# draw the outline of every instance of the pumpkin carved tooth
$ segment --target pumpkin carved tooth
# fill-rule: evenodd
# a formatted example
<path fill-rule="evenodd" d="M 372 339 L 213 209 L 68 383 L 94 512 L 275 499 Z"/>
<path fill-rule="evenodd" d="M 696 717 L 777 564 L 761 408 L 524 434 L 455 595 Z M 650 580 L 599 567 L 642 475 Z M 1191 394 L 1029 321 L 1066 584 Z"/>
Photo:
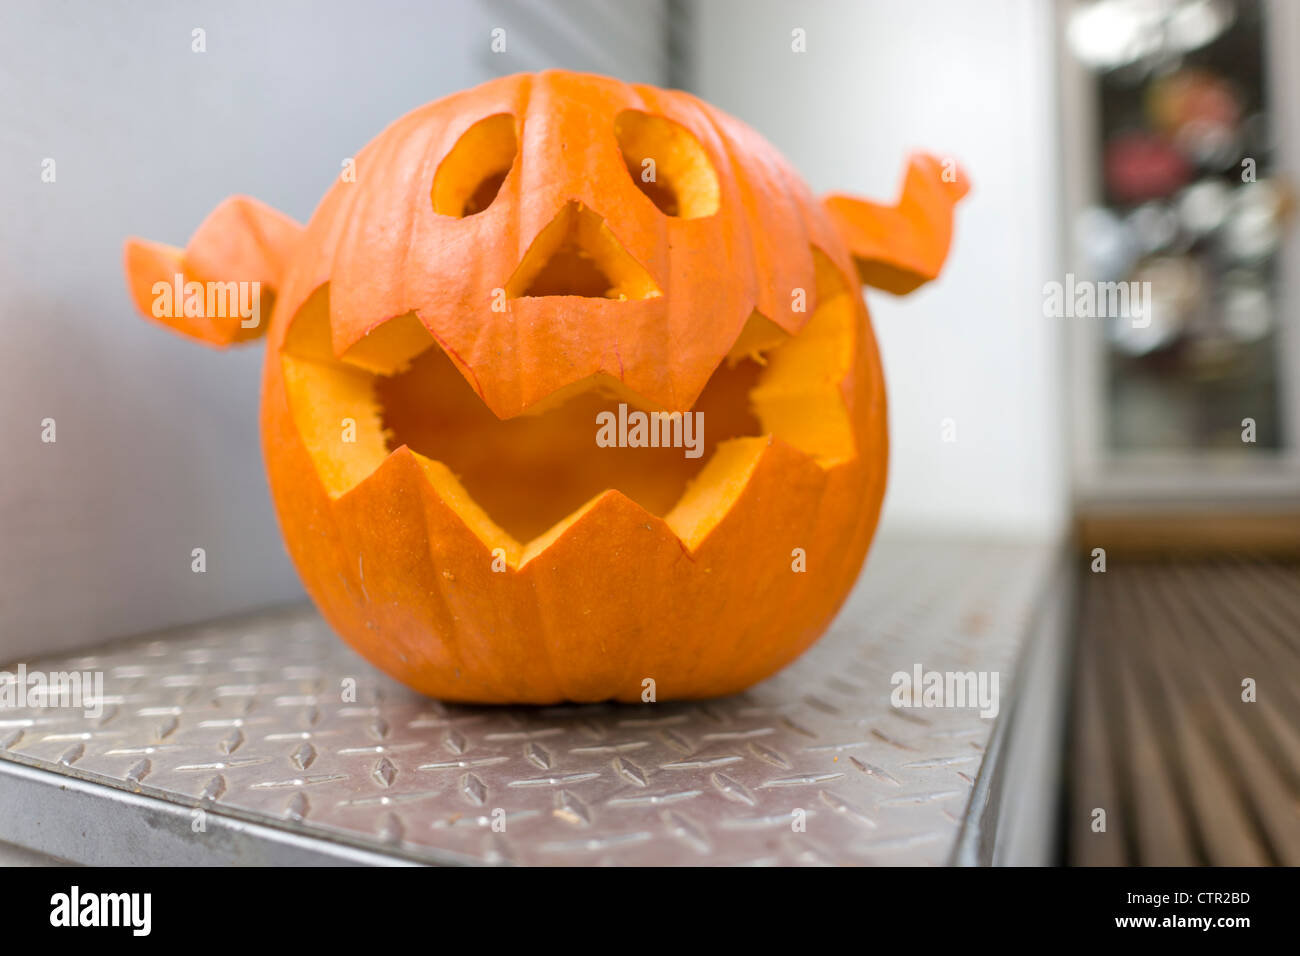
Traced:
<path fill-rule="evenodd" d="M 172 268 L 202 279 L 264 280 L 276 296 L 264 368 L 261 425 L 269 483 L 289 551 L 322 614 L 367 660 L 423 693 L 458 701 L 539 703 L 640 698 L 650 678 L 659 700 L 737 692 L 787 664 L 824 631 L 862 566 L 883 498 L 887 453 L 884 382 L 858 280 L 902 293 L 937 275 L 951 240 L 953 206 L 967 185 L 936 159 L 914 159 L 896 207 L 836 196 L 819 203 L 780 156 L 750 129 L 687 94 L 563 71 L 503 78 L 422 108 L 393 124 L 356 157 L 361 178 L 332 187 L 305 230 L 248 199 L 224 203 L 183 251 L 135 241 L 128 245 L 127 278 L 142 310 L 151 284 Z M 694 459 L 677 447 L 600 447 L 597 413 L 620 406 L 648 412 L 703 413 L 702 455 Z M 168 322 L 197 340 L 221 345 L 247 338 L 225 323 Z"/>

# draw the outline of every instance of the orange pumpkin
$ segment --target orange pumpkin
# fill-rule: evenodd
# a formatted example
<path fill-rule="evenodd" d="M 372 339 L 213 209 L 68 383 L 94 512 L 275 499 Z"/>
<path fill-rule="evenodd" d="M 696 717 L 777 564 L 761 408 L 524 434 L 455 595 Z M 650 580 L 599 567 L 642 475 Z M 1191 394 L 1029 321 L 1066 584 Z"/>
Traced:
<path fill-rule="evenodd" d="M 879 515 L 888 457 L 882 369 L 857 281 L 902 294 L 935 277 L 949 249 L 953 206 L 968 187 L 953 165 L 914 156 L 894 208 L 836 195 L 820 203 L 774 149 L 747 127 L 690 95 L 588 75 L 553 72 L 506 77 L 414 110 L 374 139 L 327 194 L 305 229 L 249 198 L 223 202 L 183 250 L 130 239 L 125 269 L 139 309 L 186 336 L 220 347 L 258 336 L 268 325 L 203 304 L 157 308 L 164 287 L 235 290 L 240 282 L 274 294 L 263 383 L 261 431 L 271 490 L 289 551 L 323 616 L 366 659 L 415 689 L 450 701 L 533 702 L 699 698 L 736 692 L 784 667 L 824 631 L 860 570 Z M 597 443 L 598 423 L 639 419 L 663 439 L 655 448 L 629 424 L 623 448 Z"/>

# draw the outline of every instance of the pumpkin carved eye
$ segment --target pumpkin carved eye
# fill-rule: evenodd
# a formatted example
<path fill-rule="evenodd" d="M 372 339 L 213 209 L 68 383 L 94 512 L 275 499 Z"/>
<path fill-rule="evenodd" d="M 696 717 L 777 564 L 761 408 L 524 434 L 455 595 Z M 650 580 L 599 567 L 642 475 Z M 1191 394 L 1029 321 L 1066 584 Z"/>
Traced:
<path fill-rule="evenodd" d="M 514 116 L 504 113 L 490 116 L 474 124 L 463 134 L 440 164 L 435 175 L 432 190 L 432 201 L 436 213 L 463 219 L 481 212 L 491 205 L 514 162 L 518 149 Z"/>
<path fill-rule="evenodd" d="M 635 184 L 665 215 L 680 218 L 697 218 L 713 215 L 719 209 L 719 187 L 716 173 L 700 142 L 683 126 L 665 118 L 633 110 L 624 110 L 615 118 L 615 133 L 626 167 Z"/>

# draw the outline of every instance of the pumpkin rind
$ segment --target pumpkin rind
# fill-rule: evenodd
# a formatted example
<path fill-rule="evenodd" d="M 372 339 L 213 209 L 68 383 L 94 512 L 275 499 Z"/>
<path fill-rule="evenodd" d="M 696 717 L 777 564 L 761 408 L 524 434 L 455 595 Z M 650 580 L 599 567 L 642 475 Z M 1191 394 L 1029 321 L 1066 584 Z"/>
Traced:
<path fill-rule="evenodd" d="M 308 277 L 284 305 L 292 313 L 322 281 L 330 281 L 334 349 L 341 355 L 372 330 L 397 316 L 415 312 L 499 417 L 512 417 L 566 385 L 604 372 L 619 379 L 638 395 L 666 409 L 689 409 L 755 308 L 791 335 L 799 332 L 808 314 L 793 310 L 792 289 L 814 289 L 813 245 L 848 267 L 850 260 L 821 207 L 789 165 L 758 134 L 689 95 L 582 74 L 550 72 L 498 79 L 425 106 L 398 120 L 356 156 L 357 181 L 335 183 L 304 236 L 300 267 Z M 494 290 L 503 289 L 534 240 L 570 202 L 598 213 L 664 294 L 635 302 L 589 301 L 590 322 L 572 323 L 563 297 L 518 299 L 508 312 L 494 310 Z M 720 180 L 720 212 L 707 218 L 681 219 L 647 214 L 648 201 L 630 177 L 613 131 L 617 114 L 630 109 L 667 117 L 688 130 L 704 148 Z M 429 193 L 440 161 L 479 120 L 503 112 L 516 117 L 519 154 L 489 209 L 460 219 L 435 213 Z"/>
<path fill-rule="evenodd" d="M 356 180 L 335 183 L 303 230 L 238 197 L 181 251 L 139 242 L 128 244 L 127 272 L 135 298 L 160 269 L 261 279 L 277 295 L 264 365 L 261 428 L 270 488 L 289 552 L 323 616 L 368 661 L 415 689 L 449 701 L 519 703 L 643 699 L 650 680 L 657 700 L 708 697 L 740 691 L 789 663 L 824 631 L 855 581 L 875 529 L 885 488 L 887 447 L 885 385 L 858 278 L 901 293 L 936 275 L 950 243 L 952 207 L 967 186 L 949 183 L 929 156 L 913 160 L 899 205 L 889 208 L 839 196 L 820 203 L 776 151 L 749 128 L 687 94 L 581 74 L 551 72 L 502 78 L 421 108 L 393 123 L 356 157 Z M 770 360 L 747 399 L 768 433 L 721 443 L 674 508 L 661 516 L 611 487 L 530 540 L 516 540 L 499 527 L 448 466 L 384 435 L 374 378 L 399 372 L 426 347 L 439 349 L 497 419 L 538 414 L 584 389 L 612 389 L 644 408 L 689 411 L 723 363 Z M 537 285 L 553 254 L 577 234 L 611 288 L 581 294 Z M 636 182 L 638 156 L 656 136 L 660 145 L 669 195 Z M 176 330 L 214 345 L 240 340 L 229 324 L 171 323 Z M 362 437 L 342 451 L 328 435 L 337 417 L 352 420 Z"/>
<path fill-rule="evenodd" d="M 659 519 L 614 491 L 606 492 L 554 541 L 520 568 L 492 571 L 493 554 L 427 482 L 420 458 L 405 447 L 394 450 L 370 476 L 334 501 L 326 492 L 294 424 L 279 358 L 272 347 L 265 367 L 262 429 L 271 487 L 289 549 L 309 591 L 333 627 L 369 661 L 410 686 L 439 699 L 478 702 L 554 703 L 559 701 L 640 700 L 647 677 L 655 681 L 657 699 L 710 697 L 739 691 L 788 664 L 823 632 L 857 575 L 875 527 L 884 490 L 887 450 L 884 388 L 864 306 L 853 296 L 858 340 L 853 368 L 840 387 L 853 421 L 857 457 L 825 471 L 808 456 L 775 439 L 767 443 L 733 507 L 693 552 Z M 792 571 L 791 551 L 803 548 L 811 566 L 807 574 Z"/>

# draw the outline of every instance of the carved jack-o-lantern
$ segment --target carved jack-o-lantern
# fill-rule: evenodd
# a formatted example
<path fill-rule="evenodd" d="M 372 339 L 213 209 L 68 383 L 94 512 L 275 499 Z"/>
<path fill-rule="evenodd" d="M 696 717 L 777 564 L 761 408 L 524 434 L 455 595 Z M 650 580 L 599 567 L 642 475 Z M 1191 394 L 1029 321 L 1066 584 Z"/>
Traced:
<path fill-rule="evenodd" d="M 249 285 L 273 296 L 262 398 L 263 445 L 272 493 L 290 553 L 322 614 L 364 657 L 413 688 L 451 701 L 515 702 L 698 697 L 736 692 L 786 665 L 824 631 L 861 568 L 884 493 L 887 452 L 884 385 L 858 282 L 903 294 L 937 275 L 951 239 L 952 208 L 967 187 L 956 167 L 922 155 L 911 160 L 898 206 L 888 208 L 837 195 L 818 202 L 774 149 L 748 128 L 690 95 L 585 75 L 551 72 L 503 78 L 418 109 L 383 131 L 330 190 L 305 229 L 253 200 L 231 198 L 213 213 L 183 250 L 132 239 L 125 262 L 133 296 L 142 311 L 185 335 L 219 347 L 259 336 L 268 324 L 221 306 Z M 167 309 L 156 305 L 173 284 L 178 294 Z"/>

